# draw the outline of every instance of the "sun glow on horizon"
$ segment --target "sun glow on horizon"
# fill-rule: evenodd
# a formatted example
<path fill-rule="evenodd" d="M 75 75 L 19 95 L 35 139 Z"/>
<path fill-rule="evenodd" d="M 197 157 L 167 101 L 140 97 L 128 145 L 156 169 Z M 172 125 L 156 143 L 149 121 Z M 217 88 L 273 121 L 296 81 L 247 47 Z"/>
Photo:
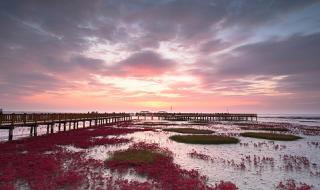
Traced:
<path fill-rule="evenodd" d="M 162 109 L 167 108 L 171 105 L 169 103 L 161 101 L 143 101 L 145 102 L 141 102 L 137 104 L 143 106 L 141 107 L 149 108 L 153 108 Z"/>

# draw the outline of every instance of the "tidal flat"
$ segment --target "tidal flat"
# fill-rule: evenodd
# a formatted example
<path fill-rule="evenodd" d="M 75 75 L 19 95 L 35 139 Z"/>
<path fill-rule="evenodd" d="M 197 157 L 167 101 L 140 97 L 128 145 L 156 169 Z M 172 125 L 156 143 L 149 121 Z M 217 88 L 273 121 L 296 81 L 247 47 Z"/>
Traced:
<path fill-rule="evenodd" d="M 303 138 L 292 141 L 277 141 L 240 136 L 245 132 L 262 132 L 250 126 L 250 130 L 241 128 L 247 124 L 227 122 L 199 124 L 194 125 L 190 122 L 178 121 L 169 123 L 156 120 L 153 126 L 149 120 L 146 126 L 143 121 L 136 121 L 130 122 L 125 122 L 114 125 L 86 128 L 29 138 L 23 138 L 10 142 L 1 142 L 0 147 L 0 160 L 5 164 L 0 166 L 0 189 L 114 189 L 177 189 L 181 188 L 204 189 L 258 189 L 266 190 L 275 189 L 289 189 L 294 186 L 303 189 L 320 189 L 320 137 L 318 133 L 318 127 L 313 127 L 286 123 L 256 122 L 254 126 L 275 126 L 287 129 L 275 132 L 281 134 L 299 136 Z M 215 131 L 212 135 L 239 139 L 237 144 L 188 144 L 176 142 L 170 139 L 176 132 L 164 130 L 175 127 L 183 129 L 190 128 L 197 130 L 206 130 Z M 127 153 L 132 158 L 126 160 Z M 267 131 L 263 133 L 274 133 L 274 131 Z"/>

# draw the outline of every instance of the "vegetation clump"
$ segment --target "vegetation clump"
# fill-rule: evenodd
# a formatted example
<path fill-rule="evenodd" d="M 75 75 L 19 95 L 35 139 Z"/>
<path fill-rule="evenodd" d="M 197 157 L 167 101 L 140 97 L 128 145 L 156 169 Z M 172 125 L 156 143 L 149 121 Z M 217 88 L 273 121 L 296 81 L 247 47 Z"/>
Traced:
<path fill-rule="evenodd" d="M 239 134 L 244 137 L 248 137 L 264 139 L 270 140 L 287 141 L 292 141 L 296 140 L 301 139 L 301 137 L 293 135 L 287 134 L 271 133 L 253 132 L 247 132 Z"/>
<path fill-rule="evenodd" d="M 276 188 L 278 190 L 309 190 L 313 189 L 313 186 L 311 186 L 305 183 L 299 182 L 301 183 L 299 183 L 292 179 L 289 179 L 284 182 L 280 181 Z"/>
<path fill-rule="evenodd" d="M 66 189 L 87 189 L 87 185 L 91 184 L 95 184 L 93 189 L 98 189 L 104 186 L 106 180 L 104 176 L 104 163 L 95 159 L 87 158 L 85 150 L 77 151 L 70 151 L 64 147 L 71 145 L 82 148 L 89 148 L 98 145 L 112 145 L 129 142 L 131 139 L 107 137 L 106 136 L 126 134 L 143 131 L 150 131 L 145 129 L 138 129 L 128 128 L 132 125 L 129 123 L 120 123 L 115 127 L 106 127 L 102 126 L 89 129 L 85 128 L 29 138 L 20 139 L 18 140 L 0 143 L 0 162 L 5 164 L 0 164 L 0 189 L 12 190 L 21 189 L 45 190 Z M 124 189 L 123 187 L 129 185 L 122 179 L 117 181 L 116 188 L 109 189 Z M 139 186 L 138 182 L 131 186 Z M 19 181 L 24 183 L 18 184 Z"/>
<path fill-rule="evenodd" d="M 156 152 L 149 150 L 143 150 L 131 149 L 127 149 L 129 150 L 119 151 L 115 152 L 112 156 L 108 161 L 113 161 L 122 162 L 131 163 L 131 165 L 136 165 L 146 163 L 153 163 L 156 158 L 159 157 L 164 156 L 164 154 L 157 152 Z"/>
<path fill-rule="evenodd" d="M 211 134 L 215 132 L 211 130 L 200 129 L 188 128 L 166 128 L 168 129 L 163 129 L 163 131 L 175 132 L 179 133 L 188 134 Z"/>
<path fill-rule="evenodd" d="M 172 139 L 171 140 L 182 143 L 193 144 L 234 144 L 239 142 L 239 140 L 237 138 L 225 136 L 211 135 L 175 135 L 168 138 Z"/>
<path fill-rule="evenodd" d="M 114 152 L 110 158 L 105 161 L 105 165 L 112 171 L 125 172 L 132 168 L 138 175 L 147 176 L 152 182 L 147 181 L 143 185 L 146 187 L 140 189 L 169 189 L 182 190 L 186 189 L 205 190 L 235 190 L 238 188 L 232 182 L 224 181 L 217 183 L 213 186 L 207 184 L 207 177 L 200 175 L 197 170 L 187 170 L 183 169 L 178 165 L 174 163 L 172 153 L 167 149 L 162 148 L 155 144 L 149 144 L 141 142 L 134 144 L 127 149 Z M 135 186 L 129 184 L 131 187 L 126 189 L 131 189 Z"/>

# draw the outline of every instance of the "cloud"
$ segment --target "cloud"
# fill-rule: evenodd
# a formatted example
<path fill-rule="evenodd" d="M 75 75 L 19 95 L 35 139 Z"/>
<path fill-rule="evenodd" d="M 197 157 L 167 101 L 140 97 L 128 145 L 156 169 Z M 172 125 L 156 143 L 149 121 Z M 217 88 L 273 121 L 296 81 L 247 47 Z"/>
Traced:
<path fill-rule="evenodd" d="M 241 46 L 233 51 L 234 56 L 226 56 L 218 66 L 218 72 L 228 75 L 285 75 L 308 72 L 316 70 L 320 70 L 320 65 L 318 62 L 320 55 L 317 50 L 320 48 L 320 32 L 315 34 L 303 36 L 299 35 L 295 35 L 283 40 L 273 40 Z"/>
<path fill-rule="evenodd" d="M 281 92 L 301 94 L 305 91 L 317 93 L 320 89 L 317 78 L 320 74 L 318 49 L 320 44 L 319 25 L 314 25 L 320 16 L 319 12 L 313 10 L 319 6 L 319 1 L 261 1 L 237 0 L 229 1 L 219 0 L 215 1 L 209 0 L 198 1 L 188 0 L 161 0 L 157 1 L 139 0 L 107 0 L 77 1 L 5 0 L 0 2 L 0 96 L 9 98 L 13 96 L 21 98 L 39 93 L 47 93 L 72 94 L 76 91 L 92 91 L 89 85 L 96 84 L 97 94 L 104 96 L 106 90 L 110 89 L 110 93 L 125 99 L 126 92 L 95 80 L 95 76 L 114 77 L 123 83 L 131 78 L 148 81 L 152 78 L 188 76 L 182 81 L 159 80 L 168 89 L 164 90 L 176 98 L 185 97 L 189 100 L 195 97 L 199 100 L 208 101 L 211 94 L 248 94 L 255 95 L 264 93 L 276 95 Z M 293 36 L 285 28 L 281 35 L 269 28 L 273 25 L 281 25 L 282 21 L 292 26 L 290 19 L 298 15 L 301 22 L 306 18 L 314 21 L 294 28 L 298 33 Z M 312 8 L 314 13 L 306 17 L 300 16 Z M 144 98 L 156 98 L 150 93 L 143 93 Z M 274 38 L 266 38 L 266 33 Z M 302 30 L 301 26 L 309 26 Z M 132 93 L 132 97 L 139 96 Z"/>
<path fill-rule="evenodd" d="M 156 76 L 164 74 L 173 70 L 174 70 L 177 65 L 174 61 L 165 58 L 157 53 L 156 53 L 152 51 L 143 51 L 135 53 L 134 53 L 124 60 L 121 61 L 117 63 L 113 66 L 109 67 L 108 72 L 108 73 L 112 75 L 112 74 L 126 76 L 142 77 L 151 76 Z"/>
<path fill-rule="evenodd" d="M 49 72 L 53 72 L 59 74 L 64 74 L 77 73 L 83 77 L 83 75 L 87 75 L 93 72 L 96 73 L 102 72 L 106 69 L 106 65 L 104 61 L 100 59 L 96 59 L 87 57 L 80 55 L 75 55 L 66 60 L 60 58 L 52 57 L 46 57 L 43 61 L 39 66 L 42 66 L 45 70 Z"/>
<path fill-rule="evenodd" d="M 39 93 L 54 91 L 58 89 L 64 88 L 65 89 L 73 87 L 64 81 L 59 79 L 54 76 L 49 75 L 35 72 L 29 72 L 31 71 L 23 73 L 18 73 L 6 75 L 2 74 L 2 77 L 0 85 L 0 90 L 1 98 L 5 99 L 9 99 L 23 97 Z"/>
<path fill-rule="evenodd" d="M 200 46 L 200 51 L 203 53 L 212 53 L 220 51 L 228 47 L 229 45 L 230 47 L 230 43 L 222 41 L 221 39 L 212 39 L 214 40 L 207 41 Z"/>
<path fill-rule="evenodd" d="M 221 90 L 239 93 L 242 91 L 253 92 L 251 93 L 260 92 L 267 94 L 278 92 L 294 93 L 303 95 L 304 91 L 320 91 L 320 83 L 318 79 L 320 75 L 320 63 L 319 65 L 320 55 L 317 50 L 320 49 L 320 33 L 308 35 L 296 35 L 283 39 L 269 39 L 271 40 L 241 46 L 221 56 L 216 62 L 212 61 L 200 63 L 202 67 L 196 67 L 190 72 L 202 78 L 204 86 L 213 91 L 221 91 Z"/>

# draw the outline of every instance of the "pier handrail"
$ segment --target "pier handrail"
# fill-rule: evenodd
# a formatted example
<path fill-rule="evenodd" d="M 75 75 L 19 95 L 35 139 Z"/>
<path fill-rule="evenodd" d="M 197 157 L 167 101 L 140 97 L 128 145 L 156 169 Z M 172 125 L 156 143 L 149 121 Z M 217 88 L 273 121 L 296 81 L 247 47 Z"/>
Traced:
<path fill-rule="evenodd" d="M 128 116 L 131 114 L 125 113 L 23 113 L 15 114 L 17 113 L 12 113 L 10 114 L 0 114 L 0 126 L 4 124 L 6 124 L 24 123 L 24 124 L 32 122 L 33 123 L 37 123 L 41 122 L 50 121 L 55 122 L 53 121 L 69 120 L 67 121 L 86 119 L 95 119 L 111 117 L 119 117 Z"/>

